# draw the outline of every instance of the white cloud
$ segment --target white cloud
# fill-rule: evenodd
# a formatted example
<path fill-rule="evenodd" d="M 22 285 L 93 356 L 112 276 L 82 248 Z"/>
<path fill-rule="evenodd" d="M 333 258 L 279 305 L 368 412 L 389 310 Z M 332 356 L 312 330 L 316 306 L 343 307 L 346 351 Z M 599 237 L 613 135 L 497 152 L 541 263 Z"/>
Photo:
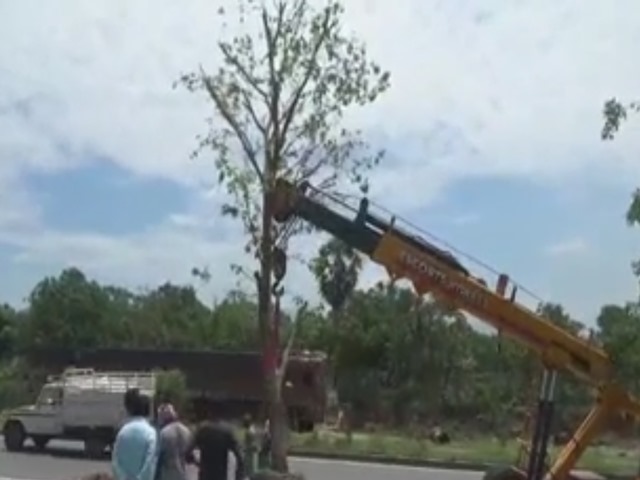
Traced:
<path fill-rule="evenodd" d="M 235 227 L 214 236 L 204 234 L 200 228 L 195 230 L 189 221 L 183 223 L 181 218 L 177 224 L 171 222 L 140 233 L 115 237 L 92 233 L 83 233 L 44 231 L 38 236 L 13 237 L 11 242 L 25 249 L 13 259 L 19 265 L 31 266 L 36 265 L 50 271 L 70 266 L 79 266 L 91 276 L 104 282 L 122 285 L 132 288 L 152 287 L 168 279 L 178 282 L 195 284 L 205 300 L 222 295 L 231 288 L 238 285 L 250 289 L 254 286 L 252 277 L 255 266 L 251 258 L 244 253 L 240 234 Z M 285 301 L 290 302 L 295 295 L 314 295 L 316 287 L 306 265 L 295 258 L 299 256 L 306 260 L 316 251 L 322 238 L 299 238 L 292 242 L 288 267 Z M 192 267 L 206 267 L 212 275 L 209 285 L 200 285 L 191 275 Z M 231 273 L 231 263 L 245 267 L 247 277 Z"/>
<path fill-rule="evenodd" d="M 627 99 L 636 95 L 640 66 L 634 59 L 640 36 L 640 12 L 632 0 L 615 2 L 542 0 L 528 4 L 514 1 L 469 2 L 349 0 L 346 25 L 368 43 L 370 55 L 392 72 L 392 88 L 378 104 L 353 114 L 347 120 L 350 125 L 364 126 L 373 140 L 391 151 L 386 163 L 373 177 L 373 197 L 386 206 L 404 211 L 433 201 L 452 180 L 473 176 L 517 176 L 539 181 L 562 181 L 580 174 L 611 182 L 628 182 L 631 177 L 620 172 L 639 173 L 636 155 L 639 137 L 625 134 L 613 145 L 599 142 L 602 100 L 614 94 Z M 199 196 L 189 212 L 178 213 L 155 230 L 111 238 L 89 232 L 75 233 L 55 231 L 40 224 L 39 208 L 21 187 L 21 176 L 29 171 L 71 168 L 95 154 L 114 162 L 138 175 L 166 177 L 205 192 L 213 174 L 209 163 L 187 161 L 197 133 L 203 132 L 209 105 L 196 96 L 170 87 L 180 72 L 216 62 L 214 40 L 220 29 L 215 13 L 220 3 L 198 0 L 182 3 L 157 0 L 118 1 L 114 0 L 39 2 L 0 2 L 0 234 L 0 238 L 23 248 L 23 262 L 80 262 L 106 278 L 143 284 L 167 277 L 182 279 L 194 264 L 227 265 L 233 258 L 242 258 L 240 234 L 232 229 L 221 239 L 210 231 L 209 224 L 217 213 L 219 194 Z M 216 278 L 222 288 L 229 279 L 223 274 Z M 616 161 L 599 167 L 607 154 Z"/>
<path fill-rule="evenodd" d="M 590 246 L 584 238 L 576 237 L 558 242 L 550 245 L 545 248 L 545 254 L 552 256 L 571 256 L 580 255 L 586 253 L 590 250 Z"/>

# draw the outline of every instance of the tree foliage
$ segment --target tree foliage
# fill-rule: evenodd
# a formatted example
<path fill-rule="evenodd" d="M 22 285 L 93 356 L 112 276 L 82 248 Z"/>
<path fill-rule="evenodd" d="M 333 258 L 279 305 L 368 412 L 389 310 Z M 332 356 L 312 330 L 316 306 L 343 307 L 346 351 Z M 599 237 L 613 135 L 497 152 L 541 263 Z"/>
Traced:
<path fill-rule="evenodd" d="M 603 111 L 604 121 L 603 127 L 601 131 L 601 138 L 604 140 L 613 140 L 618 132 L 622 124 L 627 118 L 629 113 L 640 111 L 640 102 L 634 101 L 624 104 L 615 98 L 611 98 L 604 103 Z"/>
<path fill-rule="evenodd" d="M 367 187 L 365 172 L 379 162 L 383 152 L 370 150 L 360 131 L 342 128 L 341 122 L 347 109 L 372 103 L 388 88 L 390 76 L 367 57 L 365 46 L 355 38 L 345 34 L 341 24 L 343 8 L 339 2 L 332 1 L 319 11 L 306 0 L 278 1 L 268 8 L 263 2 L 244 0 L 240 4 L 239 28 L 250 29 L 249 20 L 260 21 L 258 32 L 236 34 L 217 43 L 223 63 L 213 75 L 203 69 L 181 76 L 181 83 L 191 91 L 204 91 L 213 104 L 213 115 L 207 122 L 212 126 L 206 134 L 198 137 L 199 144 L 194 154 L 213 152 L 219 180 L 226 188 L 231 200 L 223 206 L 222 212 L 241 219 L 249 236 L 248 250 L 255 251 L 261 242 L 265 192 L 269 192 L 278 175 L 297 181 L 318 177 L 314 181 L 324 189 L 335 186 L 339 175 L 346 175 L 363 189 Z"/>
<path fill-rule="evenodd" d="M 636 101 L 629 102 L 625 104 L 615 98 L 611 98 L 604 103 L 603 111 L 604 123 L 601 132 L 601 139 L 605 141 L 609 141 L 613 140 L 623 124 L 627 119 L 629 113 L 636 113 L 640 112 L 640 102 Z M 640 188 L 636 188 L 632 193 L 632 198 L 626 213 L 626 218 L 628 226 L 634 226 L 640 224 Z M 632 263 L 632 268 L 635 275 L 640 277 L 640 260 L 637 260 Z"/>
<path fill-rule="evenodd" d="M 187 384 L 185 374 L 178 370 L 167 370 L 157 372 L 157 377 L 156 393 L 160 402 L 169 402 L 176 408 L 178 412 L 183 412 L 187 403 Z"/>
<path fill-rule="evenodd" d="M 317 280 L 321 296 L 331 308 L 336 320 L 338 313 L 344 306 L 356 287 L 362 267 L 362 259 L 359 254 L 345 243 L 337 239 L 332 239 L 321 246 L 318 255 L 311 263 L 311 270 Z"/>

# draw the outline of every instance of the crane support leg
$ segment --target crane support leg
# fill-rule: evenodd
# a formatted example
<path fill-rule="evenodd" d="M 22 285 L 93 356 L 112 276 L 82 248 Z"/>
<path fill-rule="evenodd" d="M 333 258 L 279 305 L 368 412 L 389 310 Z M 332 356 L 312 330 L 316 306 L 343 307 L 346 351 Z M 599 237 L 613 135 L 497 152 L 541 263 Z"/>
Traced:
<path fill-rule="evenodd" d="M 557 371 L 551 369 L 545 368 L 541 384 L 536 418 L 534 431 L 532 440 L 527 473 L 527 480 L 543 480 L 545 473 L 545 468 L 547 457 L 547 453 L 554 409 L 554 400 L 555 388 L 557 377 Z"/>
<path fill-rule="evenodd" d="M 612 409 L 611 400 L 606 393 L 599 400 L 589 413 L 577 430 L 572 438 L 569 442 L 558 455 L 549 473 L 551 479 L 563 480 L 568 478 L 577 461 L 593 439 L 602 428 Z"/>

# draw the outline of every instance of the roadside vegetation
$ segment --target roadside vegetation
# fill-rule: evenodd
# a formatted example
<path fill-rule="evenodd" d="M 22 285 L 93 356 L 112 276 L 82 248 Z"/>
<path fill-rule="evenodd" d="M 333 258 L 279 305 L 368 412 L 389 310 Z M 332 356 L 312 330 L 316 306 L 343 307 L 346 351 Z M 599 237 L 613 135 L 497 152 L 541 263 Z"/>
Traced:
<path fill-rule="evenodd" d="M 470 464 L 476 466 L 496 464 L 501 465 L 513 465 L 519 454 L 519 444 L 514 440 L 505 441 L 489 436 L 454 441 L 443 445 L 435 443 L 427 439 L 416 439 L 401 433 L 392 434 L 376 433 L 355 433 L 349 441 L 345 435 L 332 432 L 315 433 L 294 435 L 292 439 L 292 451 L 301 454 L 324 454 L 342 456 L 349 455 L 355 458 L 388 458 L 437 462 L 448 464 Z M 635 449 L 605 445 L 590 447 L 579 463 L 578 468 L 595 471 L 602 474 L 621 475 L 632 475 L 638 468 L 638 456 Z M 556 446 L 552 450 L 552 455 L 558 452 Z"/>

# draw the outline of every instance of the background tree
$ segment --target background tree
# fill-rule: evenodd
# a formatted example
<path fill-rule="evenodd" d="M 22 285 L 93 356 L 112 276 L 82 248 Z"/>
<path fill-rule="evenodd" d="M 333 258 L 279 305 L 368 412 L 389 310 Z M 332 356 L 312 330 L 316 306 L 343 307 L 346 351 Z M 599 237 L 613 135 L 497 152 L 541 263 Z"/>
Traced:
<path fill-rule="evenodd" d="M 193 287 L 189 286 L 179 286 L 166 283 L 137 298 L 133 323 L 139 333 L 143 326 L 144 334 L 148 335 L 151 331 L 153 335 L 150 341 L 165 347 L 176 348 L 194 348 L 198 346 L 200 337 L 206 335 L 209 312 L 205 305 L 200 302 Z"/>
<path fill-rule="evenodd" d="M 600 330 L 600 338 L 605 349 L 613 359 L 618 379 L 635 393 L 640 393 L 640 312 L 637 303 L 630 302 L 623 306 L 613 305 L 607 305 L 603 306 L 597 319 L 597 324 Z"/>
<path fill-rule="evenodd" d="M 113 332 L 114 324 L 107 322 L 109 307 L 109 298 L 96 282 L 88 281 L 83 272 L 76 268 L 70 268 L 62 271 L 58 277 L 47 277 L 36 285 L 29 297 L 30 309 L 25 331 L 25 341 L 31 346 L 46 347 L 56 345 L 65 345 L 69 347 L 90 347 L 102 343 L 109 343 Z M 106 335 L 100 338 L 100 332 Z"/>
<path fill-rule="evenodd" d="M 165 370 L 156 372 L 156 394 L 159 401 L 172 403 L 178 412 L 185 412 L 187 403 L 187 384 L 185 374 L 179 370 L 173 369 L 171 370 Z"/>
<path fill-rule="evenodd" d="M 15 354 L 15 347 L 17 331 L 16 316 L 17 316 L 15 310 L 9 305 L 5 304 L 0 306 L 0 359 L 7 358 Z"/>
<path fill-rule="evenodd" d="M 362 258 L 356 251 L 344 242 L 336 238 L 332 238 L 321 246 L 317 256 L 311 263 L 311 269 L 318 283 L 320 294 L 331 308 L 333 327 L 338 329 L 340 313 L 356 287 L 362 267 Z"/>
<path fill-rule="evenodd" d="M 368 60 L 364 45 L 343 33 L 341 26 L 342 5 L 332 0 L 321 10 L 314 9 L 306 0 L 263 2 L 245 0 L 240 2 L 240 27 L 247 26 L 248 16 L 260 22 L 260 31 L 234 35 L 231 39 L 217 42 L 223 63 L 215 74 L 210 74 L 202 70 L 182 76 L 181 81 L 190 91 L 205 91 L 212 103 L 214 113 L 209 133 L 199 139 L 199 150 L 213 151 L 220 182 L 224 184 L 232 200 L 223 207 L 223 212 L 241 220 L 249 239 L 246 250 L 256 255 L 260 266 L 255 275 L 258 294 L 258 321 L 264 353 L 268 358 L 273 326 L 272 301 L 274 246 L 286 243 L 286 236 L 296 233 L 287 227 L 279 228 L 272 221 L 272 193 L 277 176 L 283 176 L 296 181 L 320 176 L 316 183 L 325 188 L 335 187 L 338 174 L 345 174 L 366 189 L 364 171 L 379 162 L 380 154 L 369 152 L 358 131 L 350 132 L 339 127 L 345 108 L 371 103 L 389 85 L 389 75 Z M 266 375 L 272 442 L 272 463 L 278 471 L 287 471 L 285 421 L 281 398 L 281 372 L 269 365 Z"/>
<path fill-rule="evenodd" d="M 605 101 L 603 109 L 604 123 L 601 132 L 601 138 L 605 141 L 613 140 L 618 132 L 623 122 L 626 121 L 629 113 L 636 113 L 640 112 L 640 102 L 634 101 L 624 104 L 615 98 Z M 640 188 L 636 188 L 632 195 L 632 199 L 626 213 L 626 219 L 629 226 L 640 225 Z M 635 275 L 640 277 L 640 261 L 633 261 L 632 266 Z"/>
<path fill-rule="evenodd" d="M 634 101 L 624 104 L 615 98 L 611 98 L 604 103 L 603 114 L 605 122 L 601 131 L 601 138 L 604 140 L 612 140 L 618 132 L 622 124 L 627 118 L 629 112 L 640 112 L 640 102 Z"/>
<path fill-rule="evenodd" d="M 310 266 L 318 284 L 320 293 L 325 302 L 331 307 L 331 328 L 328 333 L 334 335 L 339 334 L 341 313 L 356 287 L 362 267 L 362 257 L 346 243 L 336 238 L 331 238 L 320 247 L 318 254 L 313 260 Z M 334 360 L 335 351 L 328 351 L 332 365 L 330 383 L 335 389 L 338 380 Z M 336 343 L 331 341 L 331 345 Z M 334 399 L 339 402 L 338 398 Z"/>
<path fill-rule="evenodd" d="M 259 348 L 257 317 L 257 305 L 245 293 L 238 291 L 231 291 L 215 308 L 212 315 L 212 319 L 207 336 L 212 343 L 224 348 L 255 349 Z"/>

